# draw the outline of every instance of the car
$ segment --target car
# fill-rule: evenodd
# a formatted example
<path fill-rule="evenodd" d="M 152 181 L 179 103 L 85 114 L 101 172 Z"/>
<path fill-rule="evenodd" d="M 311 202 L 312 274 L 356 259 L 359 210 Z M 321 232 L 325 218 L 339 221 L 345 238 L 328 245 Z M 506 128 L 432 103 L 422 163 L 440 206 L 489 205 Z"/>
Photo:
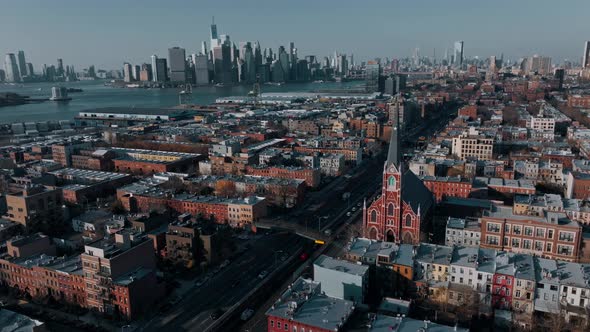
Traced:
<path fill-rule="evenodd" d="M 196 280 L 195 285 L 198 287 L 202 286 L 205 282 L 205 280 Z"/>
<path fill-rule="evenodd" d="M 259 279 L 263 279 L 268 275 L 268 271 L 264 270 L 260 272 L 258 276 Z"/>
<path fill-rule="evenodd" d="M 216 267 L 213 271 L 214 275 L 215 274 L 219 273 L 221 269 L 219 268 L 221 267 Z"/>
<path fill-rule="evenodd" d="M 350 211 L 346 213 L 346 216 L 350 217 L 351 216 L 351 212 Z"/>
<path fill-rule="evenodd" d="M 359 202 L 358 204 L 357 202 L 357 207 L 361 207 L 362 204 Z"/>
<path fill-rule="evenodd" d="M 221 317 L 224 313 L 225 312 L 221 309 L 217 309 L 213 311 L 212 311 L 210 315 L 210 317 L 212 320 L 216 320 Z"/>
<path fill-rule="evenodd" d="M 356 206 L 355 208 L 354 206 L 352 209 L 353 212 L 357 210 Z"/>
<path fill-rule="evenodd" d="M 240 280 L 234 280 L 232 284 L 231 285 L 232 289 L 233 288 L 237 287 L 240 283 Z"/>
<path fill-rule="evenodd" d="M 221 263 L 220 267 L 224 268 L 230 264 L 230 261 L 226 259 L 225 261 Z"/>
<path fill-rule="evenodd" d="M 245 310 L 244 310 L 241 315 L 240 317 L 242 321 L 246 321 L 252 317 L 254 313 L 254 310 L 249 308 Z"/>

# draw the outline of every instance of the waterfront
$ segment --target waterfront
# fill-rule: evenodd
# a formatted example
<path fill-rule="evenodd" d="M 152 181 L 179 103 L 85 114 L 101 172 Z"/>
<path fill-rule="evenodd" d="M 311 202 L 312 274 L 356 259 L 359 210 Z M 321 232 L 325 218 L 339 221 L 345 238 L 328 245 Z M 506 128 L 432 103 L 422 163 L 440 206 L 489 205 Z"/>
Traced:
<path fill-rule="evenodd" d="M 87 81 L 56 83 L 35 83 L 12 85 L 0 84 L 0 92 L 12 92 L 36 98 L 47 98 L 51 96 L 51 86 L 60 85 L 70 88 L 79 88 L 85 91 L 71 94 L 72 100 L 64 103 L 54 102 L 49 101 L 45 102 L 5 107 L 0 108 L 0 123 L 22 122 L 29 121 L 68 120 L 77 115 L 79 111 L 89 109 L 104 107 L 170 107 L 178 104 L 178 93 L 181 89 L 152 89 L 130 88 L 116 88 L 103 85 L 107 81 L 99 80 L 95 81 Z M 193 88 L 192 102 L 196 104 L 210 104 L 220 97 L 240 95 L 247 95 L 252 87 L 248 86 L 220 87 L 207 86 Z M 308 92 L 320 89 L 342 89 L 362 86 L 363 82 L 349 82 L 343 83 L 327 82 L 325 83 L 295 83 L 278 86 L 266 85 L 261 86 L 263 92 Z"/>

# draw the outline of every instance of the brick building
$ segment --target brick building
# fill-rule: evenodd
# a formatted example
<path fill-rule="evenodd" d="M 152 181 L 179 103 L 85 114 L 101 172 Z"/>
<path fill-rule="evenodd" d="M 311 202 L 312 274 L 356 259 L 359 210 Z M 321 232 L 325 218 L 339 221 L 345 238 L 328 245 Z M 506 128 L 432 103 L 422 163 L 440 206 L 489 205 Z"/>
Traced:
<path fill-rule="evenodd" d="M 65 167 L 72 167 L 72 155 L 77 154 L 81 150 L 86 149 L 90 149 L 92 145 L 88 142 L 80 141 L 71 141 L 73 142 L 68 142 L 56 144 L 52 145 L 52 150 L 53 160 L 59 163 Z"/>
<path fill-rule="evenodd" d="M 141 302 L 145 309 L 154 304 L 161 294 L 160 287 L 157 283 L 155 277 L 150 278 L 150 272 L 155 272 L 156 264 L 152 241 L 143 236 L 128 230 L 123 230 L 116 233 L 113 237 L 99 240 L 85 245 L 85 249 L 81 257 L 84 276 L 87 308 L 103 313 L 131 318 L 138 313 L 128 306 L 120 303 L 132 303 L 128 298 L 132 296 L 133 290 L 129 289 L 129 285 L 137 285 L 132 282 L 128 284 L 121 282 L 121 278 L 128 278 L 131 282 L 133 278 L 128 277 L 130 273 L 146 270 L 142 274 L 146 279 L 142 280 L 142 285 L 136 288 L 136 292 L 144 294 Z M 119 298 L 125 294 L 127 295 L 127 300 Z M 126 292 L 121 288 L 127 288 Z M 146 293 L 146 289 L 151 290 Z"/>
<path fill-rule="evenodd" d="M 325 332 L 341 331 L 354 310 L 354 303 L 350 301 L 329 297 L 321 293 L 321 283 L 299 278 L 284 292 L 276 303 L 266 312 L 267 320 L 267 332 L 302 331 Z"/>
<path fill-rule="evenodd" d="M 0 282 L 8 287 L 18 289 L 34 298 L 42 298 L 48 296 L 54 298 L 57 302 L 61 300 L 67 303 L 83 307 L 86 305 L 85 284 L 81 266 L 80 256 L 64 257 L 57 257 L 41 254 L 39 255 L 15 259 L 3 258 L 0 259 Z"/>
<path fill-rule="evenodd" d="M 472 187 L 472 183 L 468 180 L 459 176 L 455 177 L 435 177 L 428 176 L 420 178 L 424 184 L 433 194 L 437 203 L 440 203 L 444 197 L 457 197 L 466 198 L 470 195 Z"/>
<path fill-rule="evenodd" d="M 310 187 L 315 188 L 320 185 L 321 177 L 321 173 L 320 169 L 316 168 L 290 167 L 282 167 L 274 166 L 270 167 L 258 166 L 246 166 L 247 174 L 257 176 L 288 179 L 301 179 L 305 180 L 306 185 Z"/>
<path fill-rule="evenodd" d="M 205 156 L 197 154 L 189 153 L 149 150 L 135 149 L 127 149 L 117 148 L 113 149 L 118 157 L 113 160 L 115 171 L 120 172 L 138 174 L 151 174 L 167 172 L 189 173 L 194 172 L 198 169 L 198 162 L 205 159 Z"/>
<path fill-rule="evenodd" d="M 542 217 L 526 215 L 518 215 L 513 212 L 512 207 L 493 205 L 491 211 L 485 211 L 481 219 L 481 247 L 489 248 L 517 253 L 525 253 L 553 259 L 559 259 L 569 261 L 578 261 L 582 238 L 582 228 L 578 223 L 569 219 L 564 213 L 556 212 L 544 212 Z"/>
<path fill-rule="evenodd" d="M 26 227 L 31 227 L 41 223 L 58 223 L 62 221 L 62 206 L 63 202 L 62 191 L 60 188 L 52 189 L 37 185 L 25 187 L 22 191 L 11 193 L 6 195 L 7 212 L 6 217 L 10 220 Z"/>

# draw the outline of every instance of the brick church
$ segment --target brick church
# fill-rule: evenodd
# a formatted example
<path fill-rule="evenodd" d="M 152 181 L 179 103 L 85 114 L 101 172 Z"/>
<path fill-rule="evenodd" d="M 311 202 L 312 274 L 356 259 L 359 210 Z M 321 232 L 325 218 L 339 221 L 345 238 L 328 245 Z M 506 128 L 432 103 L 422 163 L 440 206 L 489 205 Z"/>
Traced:
<path fill-rule="evenodd" d="M 388 152 L 387 159 L 384 166 L 382 184 L 382 195 L 368 207 L 364 204 L 363 213 L 363 234 L 366 238 L 398 243 L 416 244 L 427 239 L 425 235 L 426 229 L 431 220 L 434 206 L 434 199 L 432 194 L 418 177 L 408 169 L 404 170 L 400 155 L 398 121 L 394 121 Z"/>

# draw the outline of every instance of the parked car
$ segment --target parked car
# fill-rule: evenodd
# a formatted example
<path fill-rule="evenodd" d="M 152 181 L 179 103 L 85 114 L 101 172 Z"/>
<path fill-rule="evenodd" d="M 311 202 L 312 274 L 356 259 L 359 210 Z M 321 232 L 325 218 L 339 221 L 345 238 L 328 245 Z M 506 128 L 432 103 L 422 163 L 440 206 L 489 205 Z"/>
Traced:
<path fill-rule="evenodd" d="M 350 211 L 346 213 L 346 216 L 350 217 L 351 216 L 351 212 Z"/>
<path fill-rule="evenodd" d="M 225 261 L 221 263 L 220 267 L 224 268 L 230 264 L 230 261 L 229 260 L 225 260 Z"/>
<path fill-rule="evenodd" d="M 268 271 L 264 270 L 260 272 L 258 276 L 259 279 L 263 279 L 268 275 Z"/>
<path fill-rule="evenodd" d="M 254 310 L 252 309 L 247 309 L 243 311 L 240 317 L 242 321 L 246 321 L 252 317 L 254 313 Z"/>

